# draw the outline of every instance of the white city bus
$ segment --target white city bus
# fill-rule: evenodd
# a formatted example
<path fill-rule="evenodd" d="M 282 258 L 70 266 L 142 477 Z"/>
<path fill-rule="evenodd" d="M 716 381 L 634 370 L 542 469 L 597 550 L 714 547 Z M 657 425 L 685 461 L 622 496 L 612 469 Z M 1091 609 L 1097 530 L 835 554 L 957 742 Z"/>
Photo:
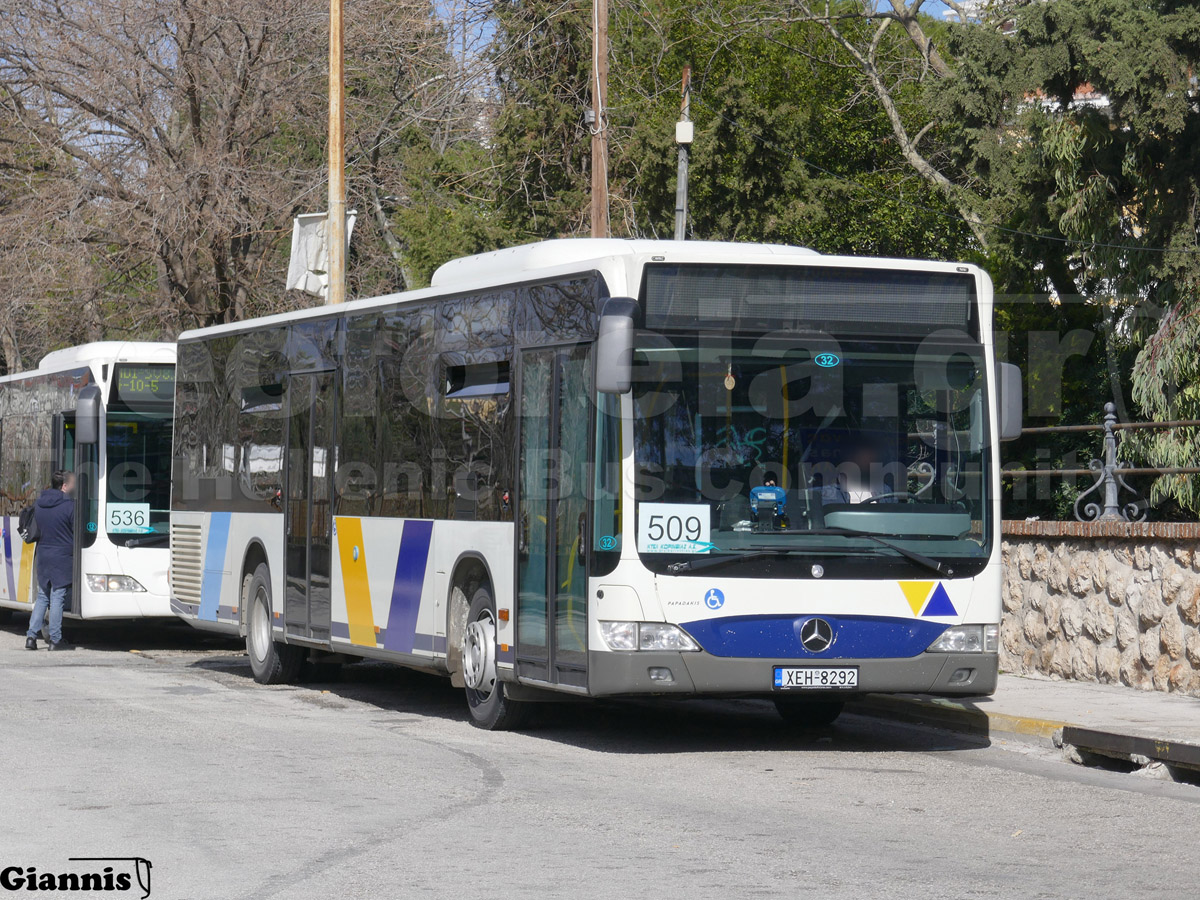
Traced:
<path fill-rule="evenodd" d="M 695 242 L 566 240 L 544 242 L 453 261 L 438 270 L 429 289 L 189 332 L 180 336 L 171 525 L 172 609 L 198 627 L 244 635 L 256 680 L 287 681 L 310 652 L 373 657 L 448 675 L 464 688 L 474 722 L 488 728 L 514 728 L 531 702 L 559 696 L 757 696 L 773 698 L 785 718 L 831 722 L 847 698 L 870 691 L 989 694 L 996 683 L 1001 574 L 996 438 L 1019 427 L 1019 373 L 993 361 L 991 284 L 979 268 L 957 264 L 822 256 L 796 247 Z"/>
<path fill-rule="evenodd" d="M 35 544 L 25 545 L 16 528 L 20 510 L 34 502 L 56 468 L 77 473 L 75 588 L 64 613 L 71 618 L 118 618 L 171 615 L 167 583 L 172 408 L 174 393 L 175 345 L 169 343 L 99 342 L 48 353 L 35 370 L 0 378 L 0 488 L 4 573 L 0 580 L 0 618 L 11 618 L 16 610 L 27 615 L 35 598 Z"/>

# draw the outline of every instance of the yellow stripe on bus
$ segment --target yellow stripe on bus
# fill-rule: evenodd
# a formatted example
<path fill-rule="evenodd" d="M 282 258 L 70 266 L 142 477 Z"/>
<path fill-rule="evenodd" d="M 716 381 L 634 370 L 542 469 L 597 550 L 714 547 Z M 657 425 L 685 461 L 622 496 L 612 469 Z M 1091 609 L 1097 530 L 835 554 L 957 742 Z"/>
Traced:
<path fill-rule="evenodd" d="M 336 522 L 338 544 L 350 639 L 353 645 L 376 647 L 376 629 L 374 624 L 367 572 L 361 520 L 353 517 L 337 517 Z"/>
<path fill-rule="evenodd" d="M 26 544 L 21 547 L 21 556 L 19 568 L 18 595 L 15 599 L 25 603 L 32 603 L 31 586 L 33 577 L 34 559 L 37 544 Z"/>

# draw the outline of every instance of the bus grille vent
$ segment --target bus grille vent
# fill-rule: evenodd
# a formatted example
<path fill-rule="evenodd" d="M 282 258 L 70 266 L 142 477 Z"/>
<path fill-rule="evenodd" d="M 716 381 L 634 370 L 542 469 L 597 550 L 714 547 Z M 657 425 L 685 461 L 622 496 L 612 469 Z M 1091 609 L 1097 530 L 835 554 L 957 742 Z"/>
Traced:
<path fill-rule="evenodd" d="M 200 604 L 203 569 L 203 557 L 202 526 L 175 523 L 171 530 L 171 585 L 173 596 L 181 601 L 196 605 Z"/>

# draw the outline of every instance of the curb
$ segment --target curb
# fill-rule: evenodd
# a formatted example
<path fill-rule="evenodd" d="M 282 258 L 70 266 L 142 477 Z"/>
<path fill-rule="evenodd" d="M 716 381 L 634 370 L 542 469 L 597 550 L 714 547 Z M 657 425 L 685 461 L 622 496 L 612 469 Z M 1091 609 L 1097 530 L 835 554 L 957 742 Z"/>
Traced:
<path fill-rule="evenodd" d="M 937 728 L 984 739 L 1014 740 L 1051 748 L 1060 748 L 1134 762 L 1140 765 L 1156 762 L 1200 773 L 1200 744 L 1163 738 L 1154 738 L 1121 729 L 1095 729 L 1060 721 L 1011 715 L 980 710 L 969 699 L 961 700 L 905 694 L 899 695 L 872 694 L 854 705 L 851 711 L 872 717 Z"/>
<path fill-rule="evenodd" d="M 1062 739 L 1065 745 L 1084 751 L 1140 763 L 1145 760 L 1158 762 L 1195 772 L 1200 771 L 1200 745 L 1193 743 L 1150 738 L 1118 731 L 1090 729 L 1078 726 L 1067 726 L 1064 730 Z"/>
<path fill-rule="evenodd" d="M 1009 738 L 1051 747 L 1059 746 L 1062 740 L 1062 732 L 1070 723 L 1053 720 L 1018 716 L 981 710 L 970 701 L 906 694 L 894 695 L 872 694 L 850 707 L 850 711 L 874 717 L 939 728 L 982 738 Z"/>

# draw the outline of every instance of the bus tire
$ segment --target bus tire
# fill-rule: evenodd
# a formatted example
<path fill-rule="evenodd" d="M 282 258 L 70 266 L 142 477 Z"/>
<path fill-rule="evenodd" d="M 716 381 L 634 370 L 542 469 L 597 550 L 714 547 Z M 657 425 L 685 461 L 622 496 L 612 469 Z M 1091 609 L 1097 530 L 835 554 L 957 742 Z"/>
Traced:
<path fill-rule="evenodd" d="M 842 712 L 845 704 L 841 701 L 810 701 L 776 697 L 774 703 L 781 718 L 791 726 L 802 728 L 818 728 L 832 725 Z"/>
<path fill-rule="evenodd" d="M 276 642 L 273 637 L 269 567 L 264 563 L 258 566 L 249 581 L 245 601 L 247 612 L 246 645 L 254 680 L 262 684 L 292 683 L 296 680 L 305 656 L 302 648 Z"/>
<path fill-rule="evenodd" d="M 506 695 L 504 682 L 497 678 L 495 654 L 496 642 L 496 616 L 494 602 L 487 586 L 480 586 L 473 595 L 462 640 L 462 663 L 466 697 L 473 725 L 488 730 L 517 730 L 528 717 L 528 704 L 513 700 Z"/>

